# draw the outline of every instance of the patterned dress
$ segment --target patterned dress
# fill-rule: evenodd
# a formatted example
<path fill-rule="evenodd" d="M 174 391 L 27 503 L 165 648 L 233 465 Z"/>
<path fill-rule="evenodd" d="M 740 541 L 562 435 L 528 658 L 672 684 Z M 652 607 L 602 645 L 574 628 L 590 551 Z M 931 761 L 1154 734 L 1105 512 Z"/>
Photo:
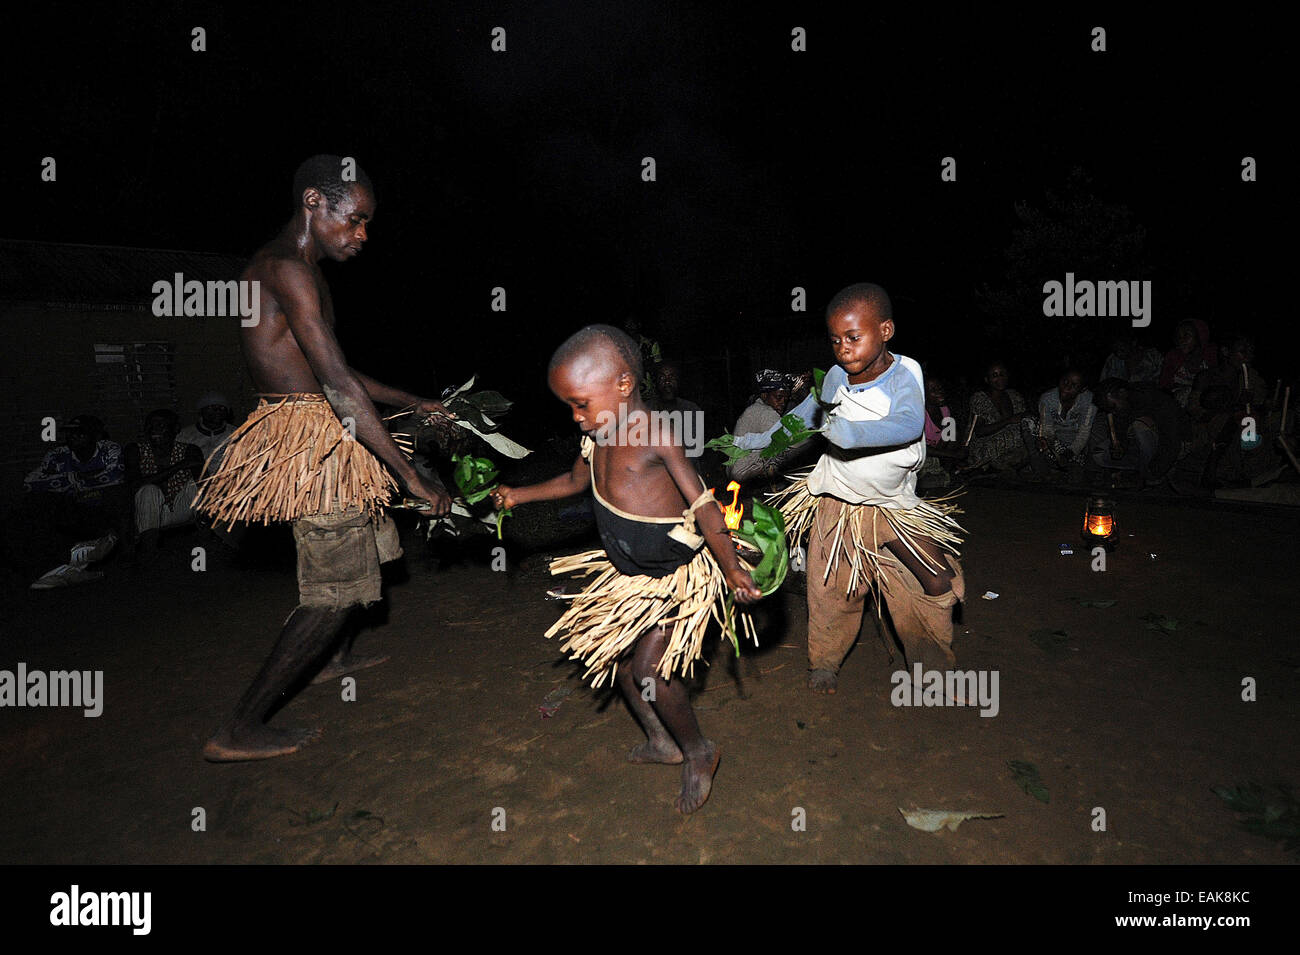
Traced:
<path fill-rule="evenodd" d="M 969 446 L 969 456 L 965 464 L 972 467 L 991 463 L 995 467 L 1009 468 L 1024 455 L 1020 427 L 1005 427 L 996 433 L 985 437 L 972 437 Z M 982 390 L 973 394 L 970 403 L 970 416 L 979 415 L 979 426 L 999 421 L 1002 415 L 987 392 Z M 1011 403 L 1013 417 L 1018 418 L 1025 414 L 1026 407 L 1023 399 L 1018 391 L 1009 388 L 1005 391 Z"/>

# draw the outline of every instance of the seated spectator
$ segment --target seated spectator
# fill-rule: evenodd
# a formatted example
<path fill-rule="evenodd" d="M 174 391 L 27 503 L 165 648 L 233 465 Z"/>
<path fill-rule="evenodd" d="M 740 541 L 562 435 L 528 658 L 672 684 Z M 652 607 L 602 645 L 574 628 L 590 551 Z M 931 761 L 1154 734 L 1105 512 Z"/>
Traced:
<path fill-rule="evenodd" d="M 1134 474 L 1126 485 L 1140 488 L 1157 483 L 1166 478 L 1180 455 L 1183 437 L 1183 414 L 1176 401 L 1157 386 L 1149 383 L 1127 383 L 1117 379 L 1108 379 L 1098 384 L 1096 394 L 1097 413 L 1094 421 L 1092 445 L 1094 462 L 1101 468 Z M 1112 483 L 1118 486 L 1125 482 L 1117 474 Z"/>
<path fill-rule="evenodd" d="M 1084 387 L 1082 373 L 1071 368 L 1060 377 L 1057 387 L 1044 393 L 1038 401 L 1038 418 L 1024 418 L 1022 424 L 1022 440 L 1029 457 L 1034 480 L 1047 480 L 1068 473 L 1073 481 L 1081 480 L 1096 413 L 1092 393 Z"/>
<path fill-rule="evenodd" d="M 121 460 L 121 449 L 118 444 L 103 438 L 103 423 L 94 415 L 81 415 L 72 419 L 62 430 L 65 440 L 64 444 L 47 453 L 40 467 L 30 473 L 23 481 L 28 492 L 67 493 L 81 501 L 103 489 L 122 484 L 125 476 Z"/>
<path fill-rule="evenodd" d="M 101 572 L 86 570 L 88 565 L 108 555 L 124 532 L 128 509 L 121 447 L 105 437 L 101 420 L 85 413 L 72 419 L 61 431 L 66 442 L 47 453 L 41 465 L 23 480 L 28 496 L 15 512 L 6 531 L 6 548 L 25 569 L 51 564 L 64 552 L 70 552 L 69 563 L 54 568 L 31 585 L 35 589 L 45 589 L 85 582 L 103 577 Z"/>
<path fill-rule="evenodd" d="M 177 440 L 179 424 L 176 414 L 167 408 L 150 412 L 146 420 L 143 439 L 124 448 L 123 456 L 128 484 L 134 495 L 135 524 L 140 544 L 147 551 L 156 547 L 162 528 L 190 523 L 195 519 L 193 503 L 197 491 L 196 480 L 203 467 L 201 452 L 197 446 Z"/>
<path fill-rule="evenodd" d="M 732 432 L 736 437 L 767 432 L 778 424 L 789 403 L 792 381 L 790 376 L 774 369 L 764 369 L 755 376 L 755 394 L 751 396 L 751 402 L 738 419 Z M 778 474 L 796 450 L 792 448 L 770 459 L 763 459 L 757 449 L 736 460 L 727 471 L 732 479 L 742 482 L 770 479 Z"/>
<path fill-rule="evenodd" d="M 1006 365 L 998 360 L 986 366 L 985 388 L 972 394 L 969 406 L 974 429 L 968 445 L 969 457 L 961 469 L 965 471 L 988 467 L 1001 471 L 1011 471 L 1024 465 L 1027 459 L 1020 433 L 1020 422 L 1026 411 L 1025 402 L 1019 392 L 1008 387 L 1009 375 Z"/>
<path fill-rule="evenodd" d="M 679 393 L 681 374 L 680 366 L 675 362 L 670 360 L 661 362 L 654 370 L 654 380 L 657 396 L 656 409 L 669 412 L 676 411 L 687 413 L 701 413 L 701 407 L 690 400 L 682 398 Z"/>
<path fill-rule="evenodd" d="M 222 455 L 220 451 L 234 429 L 231 410 L 225 396 L 215 392 L 211 392 L 201 397 L 197 404 L 198 419 L 196 423 L 182 429 L 177 436 L 178 441 L 197 446 L 205 463 L 204 474 L 213 473 L 219 467 Z"/>
<path fill-rule="evenodd" d="M 1201 320 L 1183 320 L 1177 327 L 1174 346 L 1165 356 L 1158 385 L 1173 395 L 1179 406 L 1186 408 L 1197 373 L 1217 366 L 1217 352 L 1210 340 L 1208 324 Z"/>
<path fill-rule="evenodd" d="M 1188 404 L 1188 414 L 1198 432 L 1198 443 L 1208 447 L 1208 455 L 1201 482 L 1203 487 L 1245 485 L 1251 477 L 1270 469 L 1276 458 L 1271 441 L 1263 440 L 1268 414 L 1268 396 L 1264 378 L 1253 365 L 1254 347 L 1250 338 L 1238 336 L 1223 351 L 1223 360 L 1217 367 L 1204 370 L 1196 378 Z M 1247 414 L 1253 419 L 1254 441 L 1243 438 Z"/>
<path fill-rule="evenodd" d="M 1131 334 L 1121 334 L 1111 341 L 1112 351 L 1104 363 L 1099 379 L 1116 378 L 1131 382 L 1158 382 L 1161 374 L 1163 358 L 1155 348 L 1141 346 Z"/>
<path fill-rule="evenodd" d="M 949 471 L 957 462 L 966 458 L 968 451 L 957 434 L 952 413 L 946 402 L 946 388 L 941 379 L 926 375 L 925 380 L 925 415 L 924 432 L 926 444 L 926 460 L 918 476 L 918 483 L 928 489 L 942 489 L 952 483 Z M 947 429 L 949 436 L 945 439 L 945 421 L 953 425 Z"/>

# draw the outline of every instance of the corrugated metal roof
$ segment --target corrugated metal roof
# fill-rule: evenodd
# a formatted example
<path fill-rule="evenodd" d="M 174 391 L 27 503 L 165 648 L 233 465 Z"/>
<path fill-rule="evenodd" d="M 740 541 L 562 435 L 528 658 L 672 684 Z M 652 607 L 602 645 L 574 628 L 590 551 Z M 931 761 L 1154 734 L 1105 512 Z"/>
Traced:
<path fill-rule="evenodd" d="M 237 279 L 248 259 L 219 253 L 87 245 L 5 239 L 0 239 L 0 303 L 55 308 L 148 309 L 154 300 L 152 285 L 161 279 L 170 282 L 178 271 L 188 280 L 208 281 Z"/>

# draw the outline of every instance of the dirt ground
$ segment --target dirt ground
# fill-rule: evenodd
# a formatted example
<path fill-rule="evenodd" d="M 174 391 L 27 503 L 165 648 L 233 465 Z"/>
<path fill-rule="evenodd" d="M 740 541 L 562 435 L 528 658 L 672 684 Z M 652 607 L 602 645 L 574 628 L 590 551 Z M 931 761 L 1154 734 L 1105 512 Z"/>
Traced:
<path fill-rule="evenodd" d="M 75 863 L 1293 863 L 1279 846 L 1246 832 L 1210 787 L 1253 781 L 1295 783 L 1300 661 L 1293 608 L 1284 602 L 1300 565 L 1300 520 L 1294 512 L 1190 507 L 1136 499 L 1120 501 L 1121 542 L 1104 572 L 1094 572 L 1078 538 L 1081 497 L 983 488 L 965 496 L 967 601 L 956 637 L 960 667 L 999 671 L 1000 713 L 985 719 L 973 708 L 895 708 L 889 701 L 891 661 L 870 617 L 844 668 L 837 696 L 817 697 L 806 689 L 805 605 L 795 592 L 765 605 L 761 643 L 736 661 L 718 644 L 694 697 L 703 728 L 725 750 L 713 795 L 702 811 L 685 819 L 672 810 L 679 769 L 623 761 L 640 732 L 620 700 L 585 687 L 543 633 L 561 609 L 546 598 L 545 556 L 582 548 L 581 541 L 512 556 L 508 572 L 493 572 L 483 540 L 454 560 L 438 560 L 413 532 L 382 609 L 365 614 L 357 649 L 392 654 L 390 663 L 358 674 L 355 702 L 344 701 L 338 683 L 304 689 L 274 718 L 273 725 L 321 725 L 324 739 L 290 757 L 257 763 L 208 765 L 198 752 L 257 670 L 296 597 L 291 551 L 282 547 L 257 564 L 210 546 L 208 570 L 193 573 L 185 534 L 166 541 L 161 569 L 140 581 L 112 564 L 104 581 L 47 593 L 11 589 L 1 668 L 104 670 L 105 704 L 99 719 L 68 709 L 0 709 L 0 772 L 8 795 L 0 831 L 0 862 Z M 934 835 L 908 828 L 899 807 L 1003 813 Z M 1035 763 L 1051 800 L 1044 804 L 1016 786 L 1007 763 Z M 1055 655 L 1029 639 L 1042 629 L 1066 631 Z M 571 690 L 551 719 L 538 712 L 549 693 Z M 1177 619 L 1176 630 L 1147 629 L 1151 613 Z M 1242 679 L 1258 683 L 1258 702 L 1242 702 Z M 1107 831 L 1093 831 L 1094 806 L 1105 809 Z M 1086 607 L 1069 598 L 1116 601 L 1109 607 Z M 206 831 L 194 830 L 195 808 L 204 809 Z M 791 827 L 802 808 L 807 828 Z"/>

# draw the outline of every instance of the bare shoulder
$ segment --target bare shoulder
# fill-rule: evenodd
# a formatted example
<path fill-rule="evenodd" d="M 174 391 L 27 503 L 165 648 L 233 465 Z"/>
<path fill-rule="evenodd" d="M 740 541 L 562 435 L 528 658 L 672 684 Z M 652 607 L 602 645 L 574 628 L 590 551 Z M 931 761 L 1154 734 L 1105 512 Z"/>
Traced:
<path fill-rule="evenodd" d="M 283 293 L 306 286 L 315 287 L 315 275 L 311 266 L 296 256 L 289 254 L 276 243 L 272 243 L 259 250 L 253 257 L 245 271 L 244 277 L 249 280 L 257 280 L 275 292 Z"/>

